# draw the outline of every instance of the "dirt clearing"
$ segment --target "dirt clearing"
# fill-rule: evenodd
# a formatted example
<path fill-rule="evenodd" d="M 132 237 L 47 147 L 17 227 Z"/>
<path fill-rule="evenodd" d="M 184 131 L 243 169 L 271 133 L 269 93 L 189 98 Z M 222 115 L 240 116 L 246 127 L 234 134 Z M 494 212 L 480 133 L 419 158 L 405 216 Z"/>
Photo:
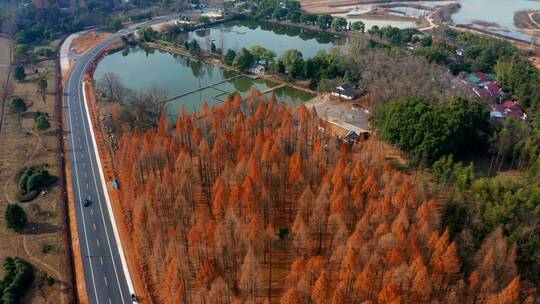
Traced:
<path fill-rule="evenodd" d="M 76 54 L 81 55 L 86 53 L 87 51 L 100 44 L 112 36 L 112 34 L 110 33 L 97 32 L 91 31 L 80 36 L 74 39 L 71 45 L 70 51 Z"/>

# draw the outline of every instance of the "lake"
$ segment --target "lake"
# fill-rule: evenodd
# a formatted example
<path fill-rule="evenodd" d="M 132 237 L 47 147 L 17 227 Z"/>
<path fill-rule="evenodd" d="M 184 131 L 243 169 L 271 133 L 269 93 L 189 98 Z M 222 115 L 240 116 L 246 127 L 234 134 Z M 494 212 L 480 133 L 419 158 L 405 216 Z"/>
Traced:
<path fill-rule="evenodd" d="M 189 33 L 189 39 L 196 39 L 203 49 L 209 50 L 212 40 L 218 48 L 222 48 L 223 50 L 232 49 L 237 51 L 243 48 L 249 48 L 255 45 L 259 45 L 267 49 L 271 49 L 277 54 L 278 58 L 286 51 L 290 49 L 296 49 L 301 52 L 306 59 L 314 56 L 321 50 L 329 51 L 332 47 L 345 45 L 346 38 L 320 32 L 297 27 L 261 21 L 242 20 L 242 21 L 227 22 L 211 28 L 198 30 Z"/>
<path fill-rule="evenodd" d="M 169 96 L 177 96 L 193 90 L 215 84 L 217 85 L 188 95 L 171 102 L 169 108 L 170 115 L 175 117 L 182 105 L 189 112 L 200 110 L 204 101 L 211 105 L 220 104 L 228 94 L 237 91 L 244 96 L 248 95 L 253 86 L 262 92 L 278 85 L 269 81 L 259 79 L 255 80 L 248 77 L 240 77 L 222 82 L 238 75 L 234 72 L 228 71 L 218 67 L 186 57 L 151 49 L 147 50 L 137 47 L 111 54 L 102 59 L 95 70 L 94 78 L 97 82 L 105 73 L 112 72 L 116 73 L 127 87 L 133 90 L 146 90 L 157 87 L 166 89 Z M 313 98 L 313 95 L 290 87 L 285 87 L 276 91 L 276 98 L 296 105 Z"/>
<path fill-rule="evenodd" d="M 530 41 L 531 37 L 527 34 L 519 31 L 514 24 L 514 15 L 517 11 L 524 10 L 540 10 L 540 1 L 530 0 L 462 0 L 458 2 L 462 5 L 460 10 L 452 16 L 453 22 L 457 24 L 465 24 L 470 25 L 496 33 L 524 40 Z M 474 20 L 479 20 L 499 24 L 495 27 L 485 28 L 479 25 L 473 25 Z"/>

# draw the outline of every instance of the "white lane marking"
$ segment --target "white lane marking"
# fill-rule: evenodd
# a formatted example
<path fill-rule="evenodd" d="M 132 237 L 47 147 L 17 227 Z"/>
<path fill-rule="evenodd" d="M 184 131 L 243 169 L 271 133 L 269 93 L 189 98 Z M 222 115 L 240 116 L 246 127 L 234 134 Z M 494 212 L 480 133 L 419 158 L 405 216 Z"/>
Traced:
<path fill-rule="evenodd" d="M 93 225 L 93 229 L 96 230 L 96 225 L 94 221 Z"/>
<path fill-rule="evenodd" d="M 130 293 L 135 293 L 129 271 L 123 250 L 115 222 L 113 221 L 112 225 L 114 234 L 117 240 L 119 252 L 126 281 Z M 100 52 L 111 44 L 115 40 L 114 37 L 99 46 L 95 51 L 88 55 L 91 60 L 87 60 L 82 70 L 82 72 L 86 71 L 87 67 Z M 104 177 L 101 167 L 98 167 L 104 188 L 104 193 L 108 204 L 107 205 L 109 212 L 113 212 L 109 201 L 108 203 L 108 196 L 106 186 L 103 179 Z M 119 286 L 122 302 L 124 302 L 124 298 L 122 293 L 114 258 L 112 258 L 113 265 L 117 281 Z M 79 103 L 82 100 L 86 109 L 88 119 L 90 120 L 88 109 L 85 96 L 83 101 L 80 97 L 81 93 L 79 90 Z M 83 89 L 81 94 L 85 95 L 84 88 L 84 83 L 82 80 L 83 75 L 79 72 L 78 78 L 78 82 L 80 82 Z M 70 76 L 68 85 L 73 82 L 75 72 L 80 65 L 79 64 Z M 109 243 L 109 249 L 112 256 L 112 250 L 110 246 L 110 241 L 108 235 L 107 228 L 105 227 L 106 236 Z M 97 298 L 97 293 L 92 268 L 92 279 L 94 283 L 94 290 L 96 293 L 96 300 Z M 94 144 L 94 149 L 98 158 L 98 164 L 99 162 L 99 153 L 96 146 Z M 70 125 L 72 127 L 71 118 L 71 111 L 68 110 Z M 110 214 L 112 220 L 114 220 L 114 214 Z M 73 136 L 72 138 L 72 145 L 74 152 L 75 150 L 73 144 Z M 85 137 L 86 135 L 86 126 L 84 126 L 85 130 Z M 92 137 L 94 143 L 96 138 Z M 104 221 L 103 211 L 102 213 L 102 218 Z M 84 225 L 85 231 L 85 237 L 86 235 L 86 228 Z M 98 201 L 100 201 L 99 194 L 98 196 Z M 77 108 L 75 105 L 74 107 L 75 111 Z M 90 127 L 92 123 L 89 120 Z M 90 128 L 92 133 L 93 136 L 93 130 Z M 91 209 L 92 215 L 93 213 L 93 209 Z M 76 128 L 79 128 L 78 123 Z M 84 158 L 84 153 L 81 157 Z M 96 191 L 97 189 L 97 182 L 96 184 Z M 83 216 L 83 223 L 84 221 L 84 214 Z M 95 179 L 95 173 L 94 175 L 94 181 Z M 100 209 L 102 208 L 100 203 Z M 82 115 L 82 108 L 81 113 Z M 77 180 L 78 182 L 78 175 Z M 88 243 L 87 248 L 88 250 Z"/>
<path fill-rule="evenodd" d="M 94 181 L 94 185 L 96 190 L 102 220 L 112 262 L 118 287 L 122 302 L 125 303 L 124 296 L 120 282 L 108 232 L 101 203 L 96 175 L 94 168 L 94 158 L 99 158 L 99 152 L 97 149 L 97 144 L 93 135 L 93 130 L 91 124 L 91 120 L 87 103 L 86 102 L 85 83 L 81 80 L 81 92 L 83 96 L 78 100 L 83 102 L 86 114 L 86 119 L 88 124 L 89 130 L 87 130 L 87 124 L 83 123 L 83 131 L 85 139 L 87 143 L 87 148 Z M 133 293 L 133 289 L 131 279 L 126 264 L 124 268 L 126 283 L 128 286 L 128 292 Z M 118 253 L 121 258 L 123 257 L 123 251 L 118 234 L 115 231 L 115 235 L 118 246 Z M 102 192 L 107 200 L 108 196 L 106 185 L 103 184 Z M 91 144 L 94 148 L 94 157 L 91 156 L 89 148 Z M 111 220 L 111 225 L 116 228 L 116 223 Z M 85 117 L 82 111 L 82 105 L 80 110 L 81 114 L 81 117 Z M 91 135 L 91 142 L 88 137 L 88 131 Z M 104 184 L 102 172 L 100 178 Z M 109 205 L 108 206 L 108 211 L 112 212 Z M 125 263 L 123 259 L 122 261 L 123 265 Z M 87 69 L 84 67 L 83 71 Z M 100 171 L 101 167 L 99 167 Z"/>
<path fill-rule="evenodd" d="M 104 258 L 100 257 L 100 263 L 103 267 L 104 262 L 103 264 L 103 259 Z"/>
<path fill-rule="evenodd" d="M 96 239 L 97 248 L 98 247 L 100 247 L 100 244 L 99 239 Z"/>
<path fill-rule="evenodd" d="M 106 286 L 108 286 L 108 281 L 106 276 L 104 276 L 104 281 Z"/>
<path fill-rule="evenodd" d="M 89 184 L 87 182 L 86 187 L 88 190 L 89 188 Z"/>
<path fill-rule="evenodd" d="M 94 215 L 93 209 L 90 209 L 92 215 Z"/>
<path fill-rule="evenodd" d="M 87 175 L 85 171 L 84 176 L 86 179 L 87 177 Z"/>
<path fill-rule="evenodd" d="M 99 304 L 99 300 L 96 287 L 94 273 L 92 263 L 90 259 L 90 250 L 88 244 L 88 237 L 87 233 L 84 213 L 84 209 L 81 209 L 82 220 L 85 240 L 86 249 L 89 261 L 91 278 L 92 278 L 92 284 L 95 298 L 98 304 Z M 78 170 L 76 164 L 75 167 L 75 180 L 77 185 L 79 201 L 83 201 L 82 200 L 78 175 Z M 75 149 L 73 137 L 72 133 L 70 133 L 74 159 L 75 164 L 77 163 L 77 155 Z M 69 126 L 71 130 L 72 128 L 71 111 L 67 110 L 68 114 Z M 69 106 L 71 98 L 68 95 L 67 102 Z M 69 82 L 71 82 L 73 78 L 71 76 Z M 92 208 L 91 210 L 92 214 L 93 214 Z"/>

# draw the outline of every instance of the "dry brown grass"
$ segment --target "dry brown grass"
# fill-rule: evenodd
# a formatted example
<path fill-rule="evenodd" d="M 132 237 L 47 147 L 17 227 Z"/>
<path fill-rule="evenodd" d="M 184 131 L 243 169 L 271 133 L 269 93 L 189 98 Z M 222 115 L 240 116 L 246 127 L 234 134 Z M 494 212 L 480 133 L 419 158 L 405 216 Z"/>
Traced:
<path fill-rule="evenodd" d="M 80 36 L 74 39 L 71 45 L 70 51 L 76 54 L 81 55 L 85 53 L 89 50 L 100 44 L 112 36 L 112 34 L 110 33 L 97 32 L 91 31 Z"/>
<path fill-rule="evenodd" d="M 70 286 L 68 262 L 65 260 L 63 234 L 64 219 L 61 215 L 63 207 L 60 200 L 60 186 L 54 186 L 49 193 L 42 195 L 30 202 L 19 204 L 26 210 L 29 220 L 26 230 L 22 233 L 16 233 L 6 228 L 3 215 L 6 205 L 16 201 L 15 196 L 17 188 L 15 177 L 16 173 L 25 165 L 46 164 L 50 173 L 59 177 L 60 171 L 60 166 L 57 155 L 56 124 L 51 119 L 51 128 L 43 132 L 37 132 L 34 128 L 33 116 L 36 111 L 48 112 L 52 119 L 54 112 L 54 92 L 55 86 L 54 61 L 46 61 L 35 66 L 40 74 L 47 70 L 49 87 L 45 102 L 41 98 L 36 92 L 36 87 L 30 80 L 23 83 L 9 82 L 14 94 L 21 96 L 27 103 L 29 107 L 27 112 L 20 116 L 9 112 L 8 107 L 4 113 L 0 138 L 0 145 L 2 149 L 0 156 L 0 188 L 3 192 L 0 196 L 0 244 L 0 261 L 9 256 L 19 256 L 30 262 L 35 267 L 37 274 L 32 288 L 25 297 L 25 302 L 32 303 L 67 303 L 67 297 Z M 56 283 L 51 287 L 43 286 L 39 278 L 39 272 L 46 272 L 56 279 Z M 42 252 L 45 245 L 52 246 L 52 250 L 47 253 Z M 29 79 L 37 76 L 28 69 L 27 73 Z"/>

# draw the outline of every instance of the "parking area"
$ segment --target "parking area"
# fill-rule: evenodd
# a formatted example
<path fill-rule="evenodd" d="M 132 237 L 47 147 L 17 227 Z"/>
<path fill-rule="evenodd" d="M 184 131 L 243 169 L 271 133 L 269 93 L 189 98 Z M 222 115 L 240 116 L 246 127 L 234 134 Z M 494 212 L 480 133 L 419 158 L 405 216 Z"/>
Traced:
<path fill-rule="evenodd" d="M 361 133 L 370 132 L 369 123 L 370 113 L 366 110 L 361 109 L 357 107 L 353 107 L 353 103 L 350 101 L 341 101 L 335 98 L 331 98 L 329 94 L 322 94 L 304 104 L 310 109 L 314 107 L 321 118 L 344 129 Z"/>

